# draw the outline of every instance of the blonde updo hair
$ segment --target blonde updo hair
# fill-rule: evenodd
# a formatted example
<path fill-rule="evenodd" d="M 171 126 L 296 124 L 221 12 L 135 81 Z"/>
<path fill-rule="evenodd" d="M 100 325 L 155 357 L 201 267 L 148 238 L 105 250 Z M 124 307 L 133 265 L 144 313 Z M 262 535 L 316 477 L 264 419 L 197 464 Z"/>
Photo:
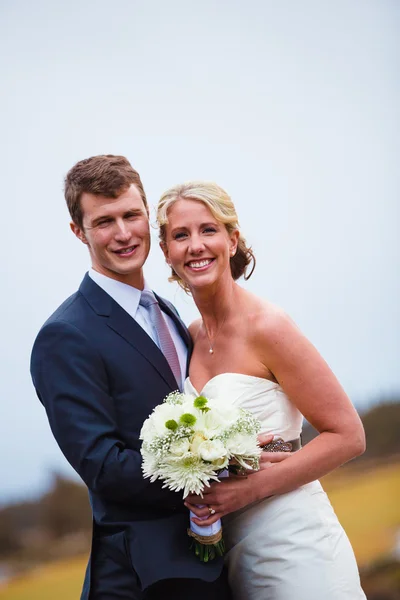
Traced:
<path fill-rule="evenodd" d="M 168 222 L 168 211 L 177 200 L 193 200 L 203 202 L 218 222 L 224 224 L 229 235 L 239 228 L 238 219 L 234 205 L 229 195 L 223 189 L 213 182 L 192 181 L 177 185 L 164 192 L 159 201 L 157 209 L 157 220 L 159 227 L 159 235 L 161 243 L 166 244 L 166 226 Z M 246 243 L 244 237 L 240 234 L 238 241 L 237 250 L 234 256 L 230 258 L 230 267 L 232 276 L 235 281 L 243 275 L 245 280 L 249 279 L 254 270 L 256 262 L 252 249 Z M 171 266 L 171 275 L 168 281 L 176 281 L 186 292 L 190 292 L 189 286 L 176 273 Z M 248 267 L 252 262 L 252 267 L 248 275 L 247 273 Z"/>

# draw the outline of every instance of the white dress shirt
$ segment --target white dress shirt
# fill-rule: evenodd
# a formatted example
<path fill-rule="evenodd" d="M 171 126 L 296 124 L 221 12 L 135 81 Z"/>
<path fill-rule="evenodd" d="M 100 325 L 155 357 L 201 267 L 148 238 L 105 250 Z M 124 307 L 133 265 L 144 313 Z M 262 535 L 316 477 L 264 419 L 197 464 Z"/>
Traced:
<path fill-rule="evenodd" d="M 117 302 L 144 330 L 151 338 L 157 346 L 157 333 L 149 317 L 147 309 L 139 304 L 141 294 L 141 290 L 106 276 L 98 272 L 91 268 L 88 273 L 92 280 Z M 182 381 L 178 383 L 181 389 L 186 376 L 187 348 L 177 329 L 173 319 L 162 311 L 162 315 L 165 320 L 175 345 L 179 361 Z M 145 281 L 145 289 L 151 289 Z"/>

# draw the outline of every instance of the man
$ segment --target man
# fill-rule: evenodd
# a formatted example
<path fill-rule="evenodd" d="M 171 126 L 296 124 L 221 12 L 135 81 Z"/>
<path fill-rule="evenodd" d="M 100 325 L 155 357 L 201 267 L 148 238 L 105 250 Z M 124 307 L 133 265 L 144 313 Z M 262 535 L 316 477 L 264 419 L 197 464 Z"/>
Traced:
<path fill-rule="evenodd" d="M 204 565 L 191 553 L 186 532 L 189 516 L 180 496 L 142 478 L 139 435 L 142 424 L 152 410 L 169 393 L 182 385 L 191 344 L 188 333 L 173 307 L 146 288 L 143 269 L 150 247 L 149 215 L 145 193 L 139 175 L 123 156 L 97 156 L 79 162 L 66 174 L 65 197 L 72 221 L 71 230 L 88 248 L 93 267 L 84 278 L 78 291 L 61 305 L 42 327 L 34 344 L 31 363 L 32 378 L 39 398 L 45 407 L 54 436 L 67 459 L 88 486 L 93 514 L 93 537 L 92 550 L 81 598 L 95 600 L 137 600 L 202 598 L 224 600 L 230 597 L 221 558 Z"/>

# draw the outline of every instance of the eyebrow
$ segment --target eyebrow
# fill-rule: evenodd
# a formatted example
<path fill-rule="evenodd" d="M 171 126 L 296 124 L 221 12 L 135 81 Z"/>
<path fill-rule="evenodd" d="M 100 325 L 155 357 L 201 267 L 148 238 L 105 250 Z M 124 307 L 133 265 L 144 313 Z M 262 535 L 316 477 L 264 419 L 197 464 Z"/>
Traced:
<path fill-rule="evenodd" d="M 199 226 L 199 228 L 204 228 L 202 227 L 210 226 L 217 227 L 219 224 L 216 222 L 204 222 L 206 223 L 201 223 Z M 171 232 L 171 233 L 175 233 L 173 232 L 181 230 L 183 229 L 187 229 L 188 227 L 184 225 L 182 225 L 174 228 Z"/>
<path fill-rule="evenodd" d="M 126 217 L 127 215 L 134 216 L 139 216 L 143 214 L 143 210 L 134 208 L 136 209 L 128 209 L 124 212 L 123 217 Z M 91 226 L 93 227 L 97 225 L 100 221 L 108 219 L 114 220 L 114 216 L 113 216 L 105 214 L 98 217 L 93 221 Z"/>

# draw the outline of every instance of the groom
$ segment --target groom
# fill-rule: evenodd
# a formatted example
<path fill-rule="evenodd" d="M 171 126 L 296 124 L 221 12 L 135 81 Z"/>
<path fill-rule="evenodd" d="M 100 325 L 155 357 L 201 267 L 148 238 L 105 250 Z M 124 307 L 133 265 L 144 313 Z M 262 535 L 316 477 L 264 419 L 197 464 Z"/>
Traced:
<path fill-rule="evenodd" d="M 85 276 L 78 291 L 65 301 L 47 321 L 39 332 L 32 352 L 31 373 L 38 396 L 45 407 L 52 431 L 64 455 L 88 487 L 93 514 L 93 534 L 92 549 L 81 599 L 100 600 L 212 599 L 227 600 L 231 597 L 221 559 L 203 565 L 190 551 L 186 532 L 189 516 L 180 495 L 163 489 L 158 482 L 150 483 L 142 477 L 139 435 L 143 422 L 168 393 L 182 386 L 191 345 L 190 337 L 172 305 L 149 290 L 144 279 L 143 268 L 150 249 L 149 213 L 145 193 L 139 175 L 124 157 L 107 155 L 93 157 L 79 162 L 68 172 L 65 182 L 65 197 L 72 221 L 71 230 L 88 248 L 92 267 Z"/>

